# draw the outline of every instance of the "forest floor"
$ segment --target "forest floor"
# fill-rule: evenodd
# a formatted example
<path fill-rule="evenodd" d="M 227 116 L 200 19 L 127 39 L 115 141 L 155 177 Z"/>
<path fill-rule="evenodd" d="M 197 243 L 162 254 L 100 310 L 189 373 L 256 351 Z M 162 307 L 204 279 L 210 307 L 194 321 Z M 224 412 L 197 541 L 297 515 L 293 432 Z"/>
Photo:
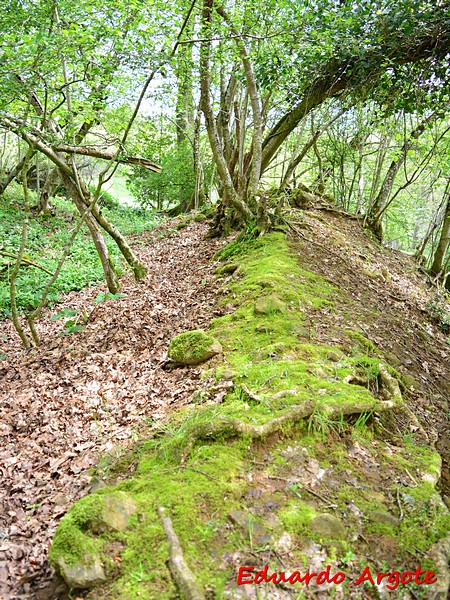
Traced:
<path fill-rule="evenodd" d="M 131 278 L 123 278 L 123 297 L 94 304 L 94 299 L 103 288 L 93 287 L 68 295 L 56 309 L 69 308 L 88 318 L 84 330 L 69 336 L 59 335 L 64 329 L 62 321 L 51 320 L 57 309 L 47 310 L 39 324 L 44 344 L 28 352 L 21 349 L 9 320 L 0 324 L 0 371 L 0 445 L 0 599 L 5 600 L 24 598 L 36 600 L 64 597 L 65 587 L 55 579 L 48 561 L 48 548 L 60 520 L 74 501 L 97 488 L 89 471 L 101 461 L 103 473 L 139 439 L 163 423 L 174 410 L 192 405 L 195 392 L 206 389 L 209 379 L 200 379 L 202 367 L 167 370 L 167 350 L 170 339 L 177 333 L 196 328 L 208 328 L 210 321 L 233 310 L 232 301 L 228 304 L 223 301 L 222 281 L 213 276 L 217 264 L 210 260 L 225 241 L 206 239 L 207 225 L 193 222 L 178 232 L 175 220 L 134 239 L 136 249 L 149 270 L 146 280 L 136 284 Z M 381 350 L 408 383 L 408 407 L 420 420 L 414 426 L 400 410 L 391 420 L 378 421 L 391 448 L 404 446 L 404 436 L 415 436 L 442 455 L 441 493 L 448 503 L 450 494 L 448 401 L 450 386 L 448 341 L 426 307 L 435 294 L 411 258 L 370 241 L 356 222 L 334 212 L 319 210 L 305 213 L 302 228 L 290 235 L 290 246 L 297 251 L 301 265 L 345 292 L 333 306 L 308 307 L 308 341 L 351 350 L 352 341 L 345 332 L 351 330 Z M 324 478 L 319 457 L 328 455 L 327 442 L 317 446 L 317 456 L 297 465 L 309 478 L 302 482 L 315 490 L 319 505 L 337 493 L 339 476 L 358 491 L 364 478 L 381 493 L 400 473 L 383 467 L 375 459 L 378 441 L 365 444 L 345 437 L 336 440 L 360 466 L 360 475 L 330 470 Z M 266 475 L 272 456 L 261 446 L 252 473 L 253 484 L 245 495 L 261 513 L 274 511 L 274 498 L 286 481 L 297 484 L 290 467 L 282 466 L 276 475 Z M 390 555 L 389 541 L 369 538 L 369 545 L 377 544 Z M 268 598 L 292 598 L 289 592 L 280 591 Z M 341 565 L 348 566 L 353 557 L 348 552 Z M 212 397 L 218 404 L 223 400 L 223 391 Z M 292 455 L 292 449 L 283 447 L 284 456 Z M 313 542 L 310 553 L 321 555 Z M 415 482 L 416 473 L 403 476 Z M 280 545 L 277 553 L 290 552 Z M 419 548 L 415 560 L 423 556 Z"/>
<path fill-rule="evenodd" d="M 187 404 L 198 385 L 200 369 L 185 369 L 171 372 L 163 369 L 170 340 L 175 334 L 194 328 L 208 327 L 210 319 L 224 313 L 215 307 L 219 286 L 213 278 L 214 265 L 209 259 L 226 242 L 203 239 L 208 228 L 204 223 L 179 232 L 167 225 L 142 234 L 134 242 L 135 247 L 149 271 L 145 279 L 137 284 L 131 277 L 122 279 L 122 298 L 95 304 L 94 299 L 105 288 L 97 286 L 66 295 L 64 302 L 47 311 L 38 324 L 44 342 L 40 348 L 24 352 L 10 321 L 0 322 L 0 353 L 7 356 L 0 364 L 0 468 L 1 474 L 0 507 L 0 599 L 32 598 L 31 586 L 37 579 L 46 598 L 50 597 L 45 584 L 52 574 L 48 562 L 48 547 L 61 517 L 73 502 L 91 490 L 91 477 L 87 471 L 96 465 L 101 456 L 119 454 L 134 441 L 139 433 L 165 417 L 168 411 Z M 64 307 L 89 314 L 89 322 L 85 330 L 70 336 L 59 335 L 64 329 L 64 322 L 50 318 Z"/>

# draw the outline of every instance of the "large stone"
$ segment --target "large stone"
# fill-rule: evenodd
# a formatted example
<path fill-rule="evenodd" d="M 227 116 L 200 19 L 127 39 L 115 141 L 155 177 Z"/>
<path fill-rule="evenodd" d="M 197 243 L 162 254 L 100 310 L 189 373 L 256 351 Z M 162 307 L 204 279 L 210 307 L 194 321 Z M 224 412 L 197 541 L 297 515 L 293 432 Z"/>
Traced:
<path fill-rule="evenodd" d="M 72 565 L 68 565 L 62 556 L 58 561 L 60 573 L 70 588 L 89 588 L 104 583 L 107 579 L 99 557 L 94 555 L 86 555 L 83 560 Z"/>
<path fill-rule="evenodd" d="M 222 347 L 220 343 L 210 335 L 200 330 L 194 330 L 192 331 L 183 333 L 178 335 L 172 339 L 169 346 L 168 355 L 170 359 L 180 364 L 193 365 L 200 364 L 222 352 Z"/>
<path fill-rule="evenodd" d="M 328 513 L 325 513 L 318 516 L 311 522 L 310 526 L 312 531 L 317 534 L 330 539 L 340 539 L 346 537 L 346 531 L 344 526 L 340 519 Z"/>
<path fill-rule="evenodd" d="M 259 523 L 252 518 L 252 516 L 243 511 L 233 510 L 229 513 L 228 517 L 231 522 L 237 526 L 248 536 L 249 536 L 254 546 L 264 546 L 271 542 L 272 538 L 271 534 Z"/>
<path fill-rule="evenodd" d="M 370 514 L 370 518 L 372 522 L 374 522 L 394 527 L 398 526 L 400 523 L 400 519 L 389 513 L 384 511 L 377 510 L 373 510 Z"/>
<path fill-rule="evenodd" d="M 95 533 L 101 533 L 108 530 L 125 531 L 128 527 L 130 518 L 136 511 L 135 505 L 131 497 L 125 493 L 120 491 L 102 497 L 102 509 L 100 515 L 91 525 L 91 530 Z"/>
<path fill-rule="evenodd" d="M 255 312 L 258 314 L 285 313 L 287 309 L 286 304 L 275 294 L 269 294 L 271 295 L 261 297 L 256 301 L 255 306 Z"/>

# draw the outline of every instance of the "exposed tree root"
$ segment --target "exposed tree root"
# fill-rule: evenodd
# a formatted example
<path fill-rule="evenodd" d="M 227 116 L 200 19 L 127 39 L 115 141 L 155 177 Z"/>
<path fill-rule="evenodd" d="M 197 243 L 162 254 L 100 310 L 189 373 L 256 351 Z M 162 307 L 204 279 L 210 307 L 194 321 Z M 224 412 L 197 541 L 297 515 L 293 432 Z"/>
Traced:
<path fill-rule="evenodd" d="M 186 461 L 198 440 L 216 439 L 220 437 L 227 438 L 240 435 L 249 437 L 253 440 L 263 439 L 281 430 L 287 425 L 295 423 L 312 415 L 318 406 L 316 401 L 308 401 L 299 406 L 296 406 L 284 414 L 261 425 L 253 425 L 242 421 L 236 418 L 226 418 L 218 419 L 212 422 L 200 423 L 193 426 L 187 439 L 182 455 L 182 462 Z M 348 404 L 344 402 L 340 405 L 324 407 L 324 412 L 329 418 L 374 411 L 378 412 L 390 410 L 402 404 L 401 396 L 392 393 L 392 399 L 381 401 L 377 404 L 371 400 L 363 400 L 357 403 L 353 402 Z"/>
<path fill-rule="evenodd" d="M 386 367 L 383 363 L 379 363 L 378 366 L 380 383 L 381 383 L 382 390 L 387 400 L 393 401 L 395 405 L 399 406 L 403 403 L 402 396 L 399 385 L 398 381 L 389 373 Z"/>
<path fill-rule="evenodd" d="M 173 528 L 172 520 L 167 515 L 163 507 L 159 507 L 158 510 L 167 538 L 169 545 L 169 558 L 168 562 L 171 573 L 181 595 L 184 600 L 206 600 L 205 595 L 192 572 L 185 561 L 179 540 Z"/>

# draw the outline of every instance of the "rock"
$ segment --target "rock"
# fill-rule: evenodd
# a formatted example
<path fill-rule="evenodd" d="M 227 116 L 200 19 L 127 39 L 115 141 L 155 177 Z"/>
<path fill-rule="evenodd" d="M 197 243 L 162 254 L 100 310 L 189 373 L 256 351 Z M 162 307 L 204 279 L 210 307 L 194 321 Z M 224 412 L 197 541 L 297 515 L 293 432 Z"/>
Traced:
<path fill-rule="evenodd" d="M 70 588 L 89 588 L 104 583 L 107 579 L 105 574 L 99 557 L 94 555 L 86 555 L 83 560 L 72 565 L 68 565 L 62 557 L 59 559 L 58 564 L 60 573 Z"/>
<path fill-rule="evenodd" d="M 252 518 L 252 516 L 243 511 L 231 510 L 228 517 L 231 522 L 236 525 L 251 539 L 253 544 L 257 546 L 264 546 L 271 542 L 272 538 L 271 534 L 259 523 Z"/>
<path fill-rule="evenodd" d="M 92 523 L 91 530 L 95 533 L 101 533 L 109 530 L 120 531 L 124 531 L 128 528 L 130 517 L 136 512 L 136 508 L 132 498 L 125 493 L 120 491 L 102 497 L 103 504 L 100 516 Z"/>
<path fill-rule="evenodd" d="M 281 554 L 287 554 L 292 550 L 293 546 L 293 540 L 291 534 L 287 532 L 283 532 L 280 538 L 275 542 L 274 546 L 276 551 Z"/>
<path fill-rule="evenodd" d="M 69 499 L 64 494 L 60 493 L 58 493 L 52 499 L 54 504 L 58 506 L 64 506 L 68 504 L 69 504 Z"/>
<path fill-rule="evenodd" d="M 218 379 L 222 380 L 231 381 L 237 376 L 237 372 L 235 370 L 231 369 L 225 369 L 218 374 Z"/>
<path fill-rule="evenodd" d="M 308 372 L 313 375 L 319 379 L 326 379 L 330 376 L 329 375 L 322 367 L 311 367 L 313 368 L 308 368 L 307 371 Z"/>
<path fill-rule="evenodd" d="M 314 518 L 310 525 L 311 530 L 315 533 L 324 537 L 332 539 L 346 538 L 346 530 L 341 520 L 333 515 L 325 513 Z"/>
<path fill-rule="evenodd" d="M 301 338 L 310 339 L 310 329 L 300 324 L 295 323 L 291 325 L 290 330 L 294 333 L 299 337 Z"/>
<path fill-rule="evenodd" d="M 270 294 L 269 296 L 265 296 L 261 297 L 256 301 L 255 306 L 255 312 L 258 314 L 283 313 L 285 313 L 287 309 L 286 304 L 275 295 L 277 294 Z"/>
<path fill-rule="evenodd" d="M 215 269 L 215 273 L 216 275 L 221 276 L 231 274 L 235 272 L 239 267 L 239 263 L 229 263 Z"/>
<path fill-rule="evenodd" d="M 427 557 L 434 563 L 437 576 L 437 581 L 430 588 L 427 598 L 431 598 L 437 600 L 444 599 L 449 597 L 448 593 L 450 589 L 450 571 L 449 567 L 450 559 L 450 535 L 435 543 L 430 549 L 427 554 Z"/>
<path fill-rule="evenodd" d="M 171 340 L 168 351 L 169 358 L 176 362 L 181 364 L 192 365 L 200 364 L 222 352 L 222 345 L 210 335 L 201 330 L 194 330 L 192 331 L 183 333 L 176 336 Z"/>
<path fill-rule="evenodd" d="M 371 521 L 394 527 L 398 526 L 400 523 L 399 519 L 393 515 L 387 512 L 378 510 L 375 510 L 370 513 L 370 517 Z"/>
<path fill-rule="evenodd" d="M 327 359 L 332 362 L 339 363 L 343 357 L 345 355 L 341 352 L 336 351 L 332 351 L 328 353 L 327 354 Z"/>
<path fill-rule="evenodd" d="M 271 288 L 275 287 L 275 285 L 273 281 L 267 280 L 259 280 L 258 283 L 259 286 L 264 289 L 265 288 Z"/>
<path fill-rule="evenodd" d="M 262 333 L 269 333 L 269 334 L 273 332 L 273 328 L 267 325 L 258 325 L 255 329 L 255 331 Z"/>

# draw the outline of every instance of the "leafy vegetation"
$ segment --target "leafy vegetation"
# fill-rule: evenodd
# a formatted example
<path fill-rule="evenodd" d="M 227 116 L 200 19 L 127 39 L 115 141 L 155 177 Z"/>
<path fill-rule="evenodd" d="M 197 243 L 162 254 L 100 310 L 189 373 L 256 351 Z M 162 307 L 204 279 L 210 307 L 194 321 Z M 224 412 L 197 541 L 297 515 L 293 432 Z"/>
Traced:
<path fill-rule="evenodd" d="M 61 254 L 71 235 L 77 219 L 76 209 L 72 203 L 61 197 L 54 199 L 54 216 L 33 216 L 30 223 L 27 252 L 24 258 L 46 269 L 45 271 L 31 264 L 24 263 L 19 272 L 17 283 L 18 287 L 17 302 L 20 311 L 29 312 L 36 307 L 40 300 L 42 290 L 55 269 Z M 23 216 L 20 193 L 18 189 L 11 187 L 0 199 L 0 237 L 1 241 L 0 258 L 0 316 L 4 318 L 11 316 L 10 307 L 9 279 L 13 263 L 20 241 Z M 101 263 L 86 229 L 83 229 L 75 240 L 59 277 L 51 289 L 48 298 L 50 304 L 57 302 L 65 292 L 81 290 L 85 287 L 103 281 L 103 273 Z M 152 228 L 159 220 L 153 213 L 140 208 L 123 207 L 116 204 L 110 208 L 106 207 L 102 210 L 110 217 L 130 236 Z M 110 241 L 109 246 L 120 273 L 125 272 L 126 266 L 114 244 Z"/>

